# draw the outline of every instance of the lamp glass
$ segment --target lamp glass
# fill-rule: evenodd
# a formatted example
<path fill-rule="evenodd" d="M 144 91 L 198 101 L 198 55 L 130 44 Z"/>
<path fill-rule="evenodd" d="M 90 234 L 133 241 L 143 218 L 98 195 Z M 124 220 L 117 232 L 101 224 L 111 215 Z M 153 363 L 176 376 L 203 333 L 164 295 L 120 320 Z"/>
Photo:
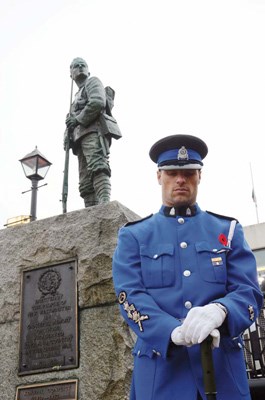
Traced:
<path fill-rule="evenodd" d="M 23 159 L 21 161 L 22 166 L 25 174 L 27 178 L 31 179 L 35 179 L 39 180 L 44 179 L 46 175 L 51 164 L 49 161 L 39 155 L 34 155 L 34 156 Z"/>

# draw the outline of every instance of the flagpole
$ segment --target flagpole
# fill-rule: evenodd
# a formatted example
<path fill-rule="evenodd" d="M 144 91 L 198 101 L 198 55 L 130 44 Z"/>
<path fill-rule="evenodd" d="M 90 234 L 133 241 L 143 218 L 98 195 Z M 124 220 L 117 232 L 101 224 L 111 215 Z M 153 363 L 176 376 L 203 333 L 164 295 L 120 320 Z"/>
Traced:
<path fill-rule="evenodd" d="M 254 183 L 252 169 L 251 162 L 250 164 L 251 179 L 252 181 L 252 198 L 254 202 L 256 211 L 257 223 L 259 223 L 258 208 L 257 203 L 257 199 L 255 193 L 254 187 Z"/>

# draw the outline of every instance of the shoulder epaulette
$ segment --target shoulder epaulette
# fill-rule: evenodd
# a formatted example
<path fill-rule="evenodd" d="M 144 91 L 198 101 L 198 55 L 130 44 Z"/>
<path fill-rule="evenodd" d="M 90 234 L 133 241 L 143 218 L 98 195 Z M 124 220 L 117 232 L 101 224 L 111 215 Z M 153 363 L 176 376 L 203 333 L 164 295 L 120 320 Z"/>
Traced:
<path fill-rule="evenodd" d="M 153 216 L 153 214 L 151 214 L 141 219 L 133 221 L 128 222 L 124 224 L 124 227 L 136 224 L 137 223 L 141 222 Z"/>
<path fill-rule="evenodd" d="M 207 213 L 212 215 L 218 218 L 230 220 L 230 221 L 234 220 L 238 222 L 239 221 L 235 218 L 231 217 L 218 214 L 211 212 L 206 210 Z"/>

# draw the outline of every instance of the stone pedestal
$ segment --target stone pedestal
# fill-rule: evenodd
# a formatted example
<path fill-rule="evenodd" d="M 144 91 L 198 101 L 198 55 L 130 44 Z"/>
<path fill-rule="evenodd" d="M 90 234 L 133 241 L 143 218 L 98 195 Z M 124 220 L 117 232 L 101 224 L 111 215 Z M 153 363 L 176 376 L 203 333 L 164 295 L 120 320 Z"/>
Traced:
<path fill-rule="evenodd" d="M 112 255 L 116 245 L 118 229 L 126 222 L 136 220 L 138 216 L 115 200 L 107 204 L 84 209 L 18 226 L 11 227 L 0 231 L 0 341 L 1 345 L 0 358 L 0 385 L 1 399 L 6 400 L 15 399 L 16 388 L 25 385 L 39 384 L 74 379 L 78 379 L 78 400 L 126 400 L 128 397 L 132 367 L 131 349 L 133 345 L 133 338 L 127 326 L 120 315 L 112 283 Z M 30 374 L 23 376 L 18 376 L 20 332 L 21 278 L 23 271 L 59 264 L 74 259 L 77 263 L 79 352 L 79 363 L 77 368 Z"/>

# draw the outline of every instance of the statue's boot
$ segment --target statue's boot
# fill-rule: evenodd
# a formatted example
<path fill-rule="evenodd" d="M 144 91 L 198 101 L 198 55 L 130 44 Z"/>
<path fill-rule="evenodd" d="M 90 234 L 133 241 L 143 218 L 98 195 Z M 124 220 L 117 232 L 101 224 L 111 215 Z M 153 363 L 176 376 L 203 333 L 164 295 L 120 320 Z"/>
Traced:
<path fill-rule="evenodd" d="M 84 199 L 84 201 L 85 207 L 89 207 L 94 206 L 98 204 L 98 201 L 95 194 L 93 193 L 94 194 L 87 195 Z"/>
<path fill-rule="evenodd" d="M 102 172 L 100 172 L 94 176 L 93 184 L 97 199 L 98 199 L 99 203 L 100 204 L 109 202 L 110 200 L 111 189 L 111 185 L 109 176 Z"/>

